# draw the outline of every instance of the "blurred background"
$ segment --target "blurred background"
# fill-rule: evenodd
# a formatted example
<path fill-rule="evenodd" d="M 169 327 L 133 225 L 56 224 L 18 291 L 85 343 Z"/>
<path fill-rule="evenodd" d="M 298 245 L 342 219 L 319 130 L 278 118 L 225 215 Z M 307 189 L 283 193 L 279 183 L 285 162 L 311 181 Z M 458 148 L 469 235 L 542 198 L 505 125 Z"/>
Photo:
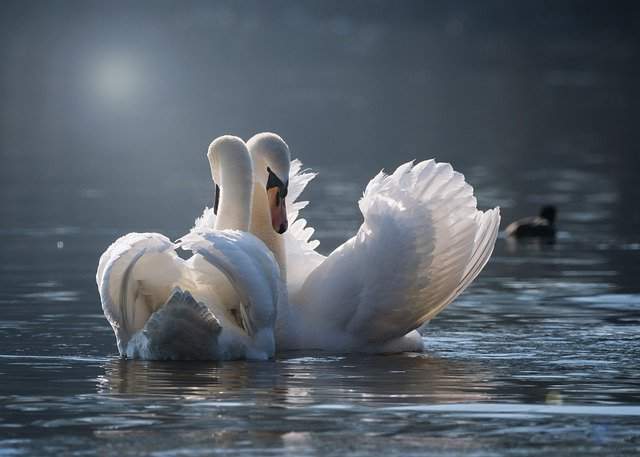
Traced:
<path fill-rule="evenodd" d="M 247 138 L 260 131 L 273 130 L 287 139 L 294 156 L 322 173 L 313 186 L 324 189 L 321 176 L 337 173 L 344 186 L 332 189 L 346 199 L 342 209 L 350 231 L 359 225 L 356 201 L 366 182 L 381 168 L 392 169 L 406 160 L 432 158 L 453 163 L 479 191 L 481 207 L 502 205 L 504 220 L 538 212 L 540 191 L 554 190 L 562 221 L 582 223 L 594 219 L 588 196 L 568 203 L 566 195 L 577 186 L 599 192 L 597 198 L 605 199 L 606 222 L 624 237 L 635 237 L 640 227 L 637 175 L 640 170 L 638 99 L 640 8 L 637 2 L 549 1 L 288 1 L 3 1 L 0 23 L 0 229 L 74 227 L 120 231 L 162 230 L 181 234 L 211 199 L 211 182 L 205 155 L 210 140 L 228 132 Z M 309 211 L 328 212 L 321 194 Z M 329 236 L 335 232 L 320 221 L 312 221 Z"/>

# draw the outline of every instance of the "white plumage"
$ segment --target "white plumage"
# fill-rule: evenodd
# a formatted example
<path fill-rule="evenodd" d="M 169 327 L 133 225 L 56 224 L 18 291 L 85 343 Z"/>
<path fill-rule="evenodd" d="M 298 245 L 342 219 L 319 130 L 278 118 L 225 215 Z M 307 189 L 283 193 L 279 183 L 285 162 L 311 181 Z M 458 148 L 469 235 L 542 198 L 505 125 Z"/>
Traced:
<path fill-rule="evenodd" d="M 291 297 L 295 297 L 306 279 L 313 270 L 324 261 L 325 257 L 315 251 L 321 242 L 311 239 L 315 231 L 312 227 L 307 226 L 307 221 L 302 218 L 298 218 L 300 211 L 308 205 L 309 201 L 297 201 L 304 189 L 311 180 L 316 177 L 316 173 L 311 172 L 302 168 L 302 163 L 296 159 L 291 162 L 288 193 L 286 200 L 288 210 L 289 228 L 283 235 L 286 249 L 287 279 L 288 292 Z"/>
<path fill-rule="evenodd" d="M 158 233 L 131 233 L 116 240 L 101 256 L 96 277 L 104 313 L 114 331 L 119 352 L 122 356 L 147 359 L 201 359 L 224 360 L 241 358 L 262 359 L 273 357 L 275 350 L 274 324 L 280 300 L 286 300 L 286 291 L 281 279 L 279 266 L 264 243 L 246 231 L 249 225 L 252 182 L 251 161 L 243 141 L 234 137 L 221 137 L 213 142 L 209 149 L 212 171 L 218 175 L 219 168 L 225 165 L 234 171 L 221 179 L 219 187 L 222 193 L 218 218 L 211 217 L 211 222 L 228 229 L 216 230 L 204 222 L 175 243 Z M 190 251 L 194 254 L 186 262 L 176 254 L 177 247 Z"/>
<path fill-rule="evenodd" d="M 290 178 L 289 213 L 291 230 L 284 235 L 290 300 L 285 308 L 280 307 L 277 330 L 279 348 L 311 348 L 338 351 L 396 352 L 422 349 L 422 338 L 415 330 L 441 311 L 468 287 L 489 260 L 497 237 L 500 219 L 498 207 L 484 212 L 477 210 L 472 187 L 466 183 L 463 175 L 453 170 L 451 165 L 428 160 L 417 164 L 411 162 L 400 165 L 392 175 L 380 173 L 369 182 L 359 204 L 364 220 L 356 235 L 339 247 L 326 258 L 316 252 L 317 242 L 309 241 L 313 232 L 304 219 L 297 219 L 299 210 L 307 204 L 295 202 L 306 185 L 315 175 L 302 169 L 298 161 L 292 162 Z"/>
<path fill-rule="evenodd" d="M 223 231 L 194 231 L 175 244 L 162 235 L 155 233 L 131 233 L 115 241 L 101 257 L 96 278 L 99 288 L 104 313 L 113 328 L 120 354 L 131 358 L 154 359 L 192 359 L 225 360 L 242 358 L 265 359 L 273 356 L 275 351 L 275 338 L 273 332 L 278 302 L 284 296 L 284 285 L 280 283 L 279 268 L 272 255 L 260 240 L 247 233 L 227 230 Z M 187 262 L 177 256 L 175 250 L 177 246 L 195 253 Z M 234 308 L 241 312 L 238 317 L 231 313 Z"/>
<path fill-rule="evenodd" d="M 278 349 L 320 349 L 334 351 L 394 352 L 422 350 L 422 339 L 417 329 L 444 309 L 475 279 L 490 258 L 497 236 L 500 219 L 499 208 L 479 212 L 472 188 L 449 164 L 431 161 L 403 163 L 391 176 L 381 172 L 369 182 L 359 203 L 364 220 L 356 234 L 327 257 L 315 252 L 319 243 L 311 239 L 314 232 L 299 215 L 308 202 L 297 201 L 307 184 L 316 176 L 296 160 L 291 163 L 287 144 L 275 134 L 258 134 L 248 142 L 251 156 L 238 138 L 224 144 L 234 147 L 209 157 L 214 178 L 222 190 L 219 215 L 207 208 L 192 231 L 176 243 L 159 234 L 130 234 L 116 241 L 101 257 L 97 278 L 104 311 L 114 330 L 121 355 L 146 358 L 265 358 L 273 356 L 277 339 Z M 178 247 L 192 251 L 194 256 L 184 262 L 174 251 Z M 289 229 L 284 234 L 279 214 L 286 206 Z M 233 230 L 212 230 L 216 228 L 250 228 L 255 235 Z M 281 272 L 287 276 L 286 287 L 281 278 Z M 239 162 L 229 159 L 243 156 Z M 282 204 L 278 196 L 287 196 Z"/>

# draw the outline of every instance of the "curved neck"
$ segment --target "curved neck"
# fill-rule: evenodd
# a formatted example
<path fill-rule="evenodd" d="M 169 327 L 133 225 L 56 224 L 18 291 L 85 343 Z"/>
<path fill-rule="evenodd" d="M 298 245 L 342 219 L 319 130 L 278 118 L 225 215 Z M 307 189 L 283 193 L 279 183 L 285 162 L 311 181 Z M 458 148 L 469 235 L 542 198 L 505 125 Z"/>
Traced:
<path fill-rule="evenodd" d="M 253 180 L 253 174 L 250 159 L 237 155 L 230 155 L 220 154 L 219 159 L 216 165 L 221 169 L 219 187 L 219 202 L 215 225 L 216 230 L 231 229 L 245 231 L 249 229 L 251 215 Z"/>
<path fill-rule="evenodd" d="M 251 214 L 251 221 L 249 231 L 263 241 L 268 248 L 272 251 L 280 267 L 282 279 L 286 282 L 286 254 L 283 235 L 279 234 L 273 229 L 270 212 L 268 205 L 268 199 L 265 185 L 258 180 L 255 181 L 253 191 L 253 202 Z"/>

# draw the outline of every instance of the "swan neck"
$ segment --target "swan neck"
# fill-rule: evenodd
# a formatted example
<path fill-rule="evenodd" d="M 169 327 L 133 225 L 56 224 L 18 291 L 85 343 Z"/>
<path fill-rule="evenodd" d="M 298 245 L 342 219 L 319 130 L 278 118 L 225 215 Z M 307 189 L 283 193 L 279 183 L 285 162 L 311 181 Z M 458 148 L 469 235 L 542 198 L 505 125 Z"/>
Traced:
<path fill-rule="evenodd" d="M 286 281 L 286 254 L 283 235 L 278 234 L 273 228 L 268 204 L 268 200 L 265 186 L 259 180 L 255 182 L 253 192 L 253 201 L 250 227 L 249 231 L 262 240 L 265 244 L 273 253 L 280 267 L 282 279 Z"/>
<path fill-rule="evenodd" d="M 215 230 L 224 230 L 228 229 L 245 231 L 249 230 L 251 215 L 253 179 L 251 163 L 249 158 L 238 154 L 234 155 L 227 155 L 221 154 L 216 164 L 223 172 L 218 174 L 220 178 L 219 187 L 219 203 L 215 226 Z"/>

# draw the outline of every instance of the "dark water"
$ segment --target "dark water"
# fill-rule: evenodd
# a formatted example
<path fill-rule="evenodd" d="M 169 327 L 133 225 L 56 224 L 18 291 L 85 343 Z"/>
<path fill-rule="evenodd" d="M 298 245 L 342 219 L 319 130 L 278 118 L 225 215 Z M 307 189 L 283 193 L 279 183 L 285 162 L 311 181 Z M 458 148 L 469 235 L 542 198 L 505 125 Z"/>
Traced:
<path fill-rule="evenodd" d="M 316 353 L 286 353 L 268 362 L 194 363 L 158 363 L 118 360 L 112 332 L 101 314 L 92 276 L 99 251 L 116 236 L 117 229 L 91 230 L 80 227 L 5 230 L 1 282 L 0 426 L 2 455 L 57 454 L 131 455 L 142 452 L 154 455 L 250 454 L 385 455 L 533 455 L 548 451 L 555 455 L 636 455 L 640 448 L 640 292 L 636 285 L 640 244 L 619 238 L 609 223 L 608 210 L 616 196 L 591 184 L 607 177 L 567 170 L 547 170 L 564 176 L 563 206 L 575 210 L 560 213 L 561 232 L 555 245 L 512 245 L 500 238 L 491 262 L 470 289 L 424 329 L 426 353 L 385 356 L 340 355 Z M 358 222 L 354 204 L 359 190 L 343 174 L 327 172 L 315 182 L 309 216 L 319 227 L 319 236 L 329 247 Z M 481 172 L 468 178 L 477 184 L 482 205 L 491 202 L 507 204 L 511 191 Z M 556 189 L 540 195 L 553 201 Z M 590 201 L 589 212 L 580 207 L 585 198 Z M 343 214 L 331 208 L 344 207 Z"/>
<path fill-rule="evenodd" d="M 171 2 L 7 2 L 0 15 L 2 26 L 0 92 L 0 455 L 212 455 L 531 455 L 640 455 L 640 223 L 638 99 L 639 9 L 633 2 L 348 2 L 190 2 L 186 8 Z M 198 363 L 151 363 L 119 360 L 112 331 L 102 315 L 94 278 L 98 257 L 114 238 L 131 231 L 160 231 L 174 238 L 183 235 L 212 195 L 204 151 L 211 138 L 228 131 L 245 136 L 268 128 L 284 135 L 296 155 L 322 173 L 305 195 L 313 202 L 305 211 L 326 253 L 352 234 L 361 222 L 356 203 L 367 181 L 379 170 L 413 158 L 451 161 L 475 187 L 481 209 L 501 205 L 504 222 L 534 213 L 542 203 L 558 205 L 560 230 L 556 244 L 514 245 L 500 238 L 491 261 L 471 287 L 423 330 L 426 353 L 380 356 L 288 352 L 269 362 Z"/>

